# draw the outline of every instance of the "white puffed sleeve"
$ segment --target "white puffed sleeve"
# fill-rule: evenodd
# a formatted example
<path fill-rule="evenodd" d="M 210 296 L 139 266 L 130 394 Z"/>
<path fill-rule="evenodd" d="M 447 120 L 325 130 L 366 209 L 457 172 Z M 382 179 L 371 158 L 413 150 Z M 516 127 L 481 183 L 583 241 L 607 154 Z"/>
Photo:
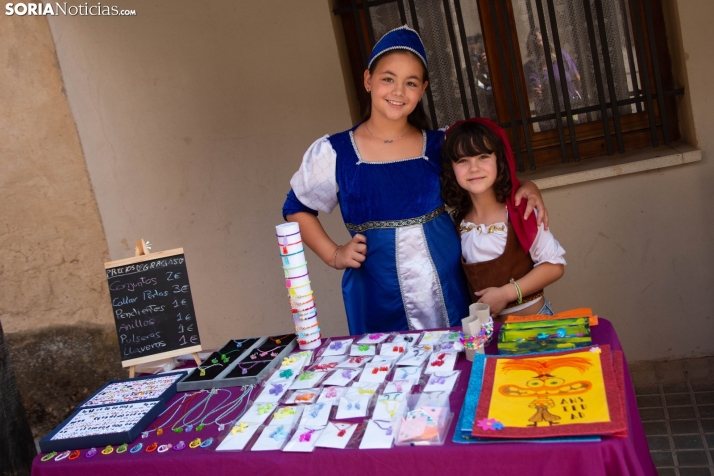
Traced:
<path fill-rule="evenodd" d="M 565 251 L 549 230 L 545 231 L 543 223 L 538 228 L 537 234 L 530 250 L 530 255 L 534 262 L 535 266 L 546 262 L 556 264 L 566 264 L 564 257 Z"/>
<path fill-rule="evenodd" d="M 315 210 L 330 213 L 338 203 L 337 194 L 338 189 L 336 181 L 336 154 L 328 139 L 329 135 L 325 135 L 310 146 L 304 155 L 301 166 L 291 179 L 290 184 L 297 198 L 306 206 Z"/>

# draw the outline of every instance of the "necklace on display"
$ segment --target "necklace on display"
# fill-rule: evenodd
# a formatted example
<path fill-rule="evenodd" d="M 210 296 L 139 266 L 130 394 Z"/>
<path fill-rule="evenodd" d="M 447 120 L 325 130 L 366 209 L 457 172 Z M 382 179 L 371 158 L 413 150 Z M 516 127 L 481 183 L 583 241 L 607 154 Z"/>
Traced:
<path fill-rule="evenodd" d="M 250 369 L 261 363 L 267 362 L 265 361 L 257 361 L 255 362 L 250 362 L 246 365 L 250 365 L 247 368 L 243 366 L 243 362 L 238 362 L 237 367 L 239 367 L 241 370 L 242 375 L 246 375 Z"/>
<path fill-rule="evenodd" d="M 171 428 L 174 432 L 179 433 L 184 431 L 189 432 L 193 429 L 193 423 L 200 420 L 207 409 L 209 402 L 214 394 L 218 393 L 221 389 L 212 389 L 209 391 L 203 390 L 200 392 L 208 392 L 208 395 L 201 401 L 185 413 L 183 417 L 174 423 Z M 186 419 L 195 412 L 197 408 L 202 408 L 198 417 L 190 421 Z M 181 423 L 177 428 L 177 423 Z"/>
<path fill-rule="evenodd" d="M 348 429 L 349 429 L 353 426 L 357 424 L 356 423 L 346 424 L 346 426 L 342 426 L 342 427 L 337 424 L 333 422 L 329 422 L 338 430 L 337 435 L 339 437 L 344 437 Z"/>
<path fill-rule="evenodd" d="M 169 412 L 177 403 L 178 405 L 174 411 L 174 412 L 166 421 L 159 425 L 159 423 L 155 424 L 153 429 L 146 431 L 142 432 L 142 438 L 147 438 L 151 432 L 156 432 L 157 436 L 163 434 L 163 427 L 167 425 L 174 418 L 181 408 L 181 407 L 185 402 L 186 404 L 186 411 L 191 401 L 200 393 L 196 392 L 191 394 L 186 394 L 174 402 L 163 412 L 157 417 L 157 421 L 165 414 Z"/>
<path fill-rule="evenodd" d="M 230 390 L 226 390 L 229 394 L 224 401 L 215 408 L 206 414 L 196 426 L 196 431 L 201 431 L 206 426 L 216 423 L 217 420 L 233 411 L 243 400 L 244 396 L 252 390 L 252 386 L 246 387 L 241 387 L 242 393 L 236 400 L 229 402 L 228 401 L 233 395 Z M 204 422 L 212 415 L 220 412 L 223 411 L 221 415 L 212 422 L 206 423 Z M 219 430 L 223 428 L 219 428 Z"/>
<path fill-rule="evenodd" d="M 211 365 L 204 367 L 198 366 L 197 368 L 199 371 L 199 376 L 202 377 L 206 376 L 206 370 L 213 367 L 218 366 L 223 367 L 223 364 L 221 364 L 217 362 L 216 362 Z M 212 359 L 215 360 L 217 359 Z"/>
<path fill-rule="evenodd" d="M 286 334 L 286 335 L 279 337 L 269 337 L 269 339 L 279 345 L 282 343 L 282 339 L 285 339 L 291 336 L 293 334 Z"/>
<path fill-rule="evenodd" d="M 379 140 L 383 141 L 384 144 L 390 144 L 404 137 L 404 136 L 408 134 L 411 129 L 411 126 L 408 126 L 407 130 L 403 134 L 398 137 L 394 139 L 390 139 L 386 140 L 377 136 L 376 135 L 372 133 L 367 124 L 368 123 L 365 123 L 365 127 L 366 129 L 369 133 L 371 135 L 375 138 Z"/>
<path fill-rule="evenodd" d="M 214 419 L 213 423 L 218 425 L 218 430 L 221 431 L 224 429 L 226 425 L 231 424 L 239 419 L 247 411 L 248 405 L 245 406 L 242 411 L 237 414 L 229 423 L 220 423 L 220 420 L 231 413 L 237 408 L 241 405 L 241 404 L 246 398 L 250 399 L 250 396 L 254 390 L 255 386 L 252 385 L 245 387 L 243 392 L 234 403 L 229 406 L 224 412 Z"/>

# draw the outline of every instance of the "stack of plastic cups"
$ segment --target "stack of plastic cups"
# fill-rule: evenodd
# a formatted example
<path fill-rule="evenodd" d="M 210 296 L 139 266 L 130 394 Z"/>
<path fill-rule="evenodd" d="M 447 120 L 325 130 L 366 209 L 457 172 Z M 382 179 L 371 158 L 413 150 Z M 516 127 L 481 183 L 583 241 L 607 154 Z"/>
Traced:
<path fill-rule="evenodd" d="M 313 292 L 311 288 L 310 281 L 305 254 L 298 223 L 290 222 L 276 226 L 276 234 L 278 241 L 291 310 L 300 347 L 303 350 L 315 349 L 321 345 L 321 336 Z"/>

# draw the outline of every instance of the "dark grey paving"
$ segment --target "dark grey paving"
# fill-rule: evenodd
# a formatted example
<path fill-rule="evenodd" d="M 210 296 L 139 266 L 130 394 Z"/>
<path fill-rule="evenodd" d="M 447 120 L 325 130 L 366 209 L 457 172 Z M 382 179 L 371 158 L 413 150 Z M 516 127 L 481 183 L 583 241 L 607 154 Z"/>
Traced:
<path fill-rule="evenodd" d="M 657 468 L 658 474 L 660 476 L 676 476 L 675 469 L 673 468 Z"/>
<path fill-rule="evenodd" d="M 693 434 L 700 435 L 699 425 L 697 420 L 674 420 L 670 422 L 671 433 L 674 435 L 681 434 Z"/>
<path fill-rule="evenodd" d="M 643 422 L 644 429 L 647 436 L 664 435 L 668 435 L 667 425 L 665 421 L 650 421 L 646 422 Z"/>
<path fill-rule="evenodd" d="M 709 467 L 702 467 L 700 468 L 680 468 L 679 471 L 680 476 L 712 476 L 712 473 Z"/>
<path fill-rule="evenodd" d="M 677 455 L 679 466 L 708 466 L 708 461 L 707 452 L 703 450 L 699 451 L 678 451 Z"/>
<path fill-rule="evenodd" d="M 674 466 L 673 454 L 668 451 L 652 451 L 650 453 L 655 464 L 655 466 L 659 467 Z"/>
<path fill-rule="evenodd" d="M 702 449 L 704 448 L 701 436 L 699 434 L 695 435 L 675 435 L 671 438 L 674 442 L 676 450 L 687 449 Z"/>

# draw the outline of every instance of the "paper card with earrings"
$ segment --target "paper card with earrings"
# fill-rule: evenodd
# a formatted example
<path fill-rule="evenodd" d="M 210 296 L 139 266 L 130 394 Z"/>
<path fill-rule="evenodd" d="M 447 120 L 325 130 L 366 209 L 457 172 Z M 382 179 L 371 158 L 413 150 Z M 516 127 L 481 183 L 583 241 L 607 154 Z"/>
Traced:
<path fill-rule="evenodd" d="M 291 354 L 283 360 L 283 365 L 290 365 L 292 364 L 291 360 L 293 359 L 304 367 L 311 364 L 314 354 L 314 350 L 302 350 Z"/>
<path fill-rule="evenodd" d="M 405 366 L 396 368 L 393 375 L 392 380 L 407 381 L 417 386 L 420 382 L 423 370 L 423 365 L 419 366 Z"/>
<path fill-rule="evenodd" d="M 393 380 L 386 383 L 383 393 L 387 394 L 390 393 L 400 393 L 409 394 L 413 386 L 414 386 L 412 382 L 408 380 Z"/>
<path fill-rule="evenodd" d="M 292 425 L 280 424 L 274 424 L 272 425 L 264 426 L 259 436 L 250 449 L 250 451 L 271 451 L 281 450 L 289 440 L 289 438 L 292 433 L 293 429 Z"/>
<path fill-rule="evenodd" d="M 403 410 L 406 406 L 405 394 L 400 392 L 390 393 L 385 392 L 377 396 L 377 402 L 371 418 L 378 420 L 392 420 L 403 413 Z"/>
<path fill-rule="evenodd" d="M 237 422 L 233 427 L 229 429 L 218 446 L 216 447 L 216 451 L 242 451 L 248 444 L 261 426 L 261 423 Z"/>
<path fill-rule="evenodd" d="M 457 361 L 458 353 L 445 351 L 443 352 L 438 352 L 432 353 L 426 366 L 424 373 L 429 374 L 439 371 L 443 372 L 446 371 L 452 371 Z"/>
<path fill-rule="evenodd" d="M 423 393 L 443 391 L 442 392 L 450 393 L 455 386 L 460 374 L 460 371 L 454 371 L 448 372 L 438 371 L 431 374 L 426 384 L 422 390 Z"/>
<path fill-rule="evenodd" d="M 368 415 L 372 398 L 372 395 L 364 395 L 356 396 L 344 396 L 340 398 L 334 419 L 338 420 L 364 417 Z"/>
<path fill-rule="evenodd" d="M 337 368 L 358 368 L 368 363 L 373 359 L 369 356 L 357 356 L 355 357 L 351 357 L 337 365 Z"/>
<path fill-rule="evenodd" d="M 321 388 L 313 388 L 309 389 L 305 389 L 290 391 L 287 395 L 284 402 L 286 405 L 309 404 L 315 402 L 321 392 Z"/>
<path fill-rule="evenodd" d="M 354 344 L 350 346 L 350 351 L 349 356 L 374 356 L 376 353 L 376 345 L 364 344 Z"/>
<path fill-rule="evenodd" d="M 322 366 L 329 366 L 330 364 L 334 364 L 333 366 L 328 368 L 322 369 L 317 370 L 326 370 L 330 368 L 334 368 L 336 366 L 340 363 L 348 359 L 348 357 L 344 355 L 339 356 L 323 356 L 317 363 L 315 367 Z"/>
<path fill-rule="evenodd" d="M 320 447 L 338 449 L 343 449 L 347 448 L 356 432 L 364 425 L 357 423 L 337 422 L 330 421 L 325 428 L 316 443 L 316 446 Z"/>
<path fill-rule="evenodd" d="M 345 394 L 348 389 L 348 387 L 331 386 L 323 388 L 317 402 L 320 403 L 324 402 L 330 405 L 335 405 L 339 402 L 339 398 Z"/>
<path fill-rule="evenodd" d="M 276 403 L 270 402 L 263 403 L 255 402 L 241 417 L 238 422 L 254 423 L 263 424 L 268 419 L 278 406 Z"/>
<path fill-rule="evenodd" d="M 360 375 L 361 371 L 360 369 L 343 368 L 335 370 L 323 383 L 324 386 L 332 385 L 341 386 L 345 386 L 349 384 L 353 379 Z"/>
<path fill-rule="evenodd" d="M 391 367 L 387 363 L 383 364 L 372 364 L 366 365 L 364 369 L 359 378 L 359 382 L 371 382 L 380 383 L 384 382 L 387 378 L 391 371 Z"/>
<path fill-rule="evenodd" d="M 403 366 L 419 366 L 430 357 L 431 351 L 420 346 L 414 346 L 406 351 L 403 355 L 401 359 L 400 358 L 396 365 Z"/>
<path fill-rule="evenodd" d="M 373 357 L 370 363 L 384 365 L 384 364 L 392 366 L 401 358 L 401 354 L 397 355 L 377 355 Z"/>
<path fill-rule="evenodd" d="M 411 347 L 417 344 L 422 334 L 420 333 L 407 333 L 405 334 L 397 334 L 389 343 L 396 345 L 407 347 Z"/>
<path fill-rule="evenodd" d="M 430 345 L 434 345 L 438 343 L 442 336 L 449 333 L 451 331 L 428 331 L 424 332 L 420 341 L 420 345 L 424 345 L 426 344 Z"/>
<path fill-rule="evenodd" d="M 387 342 L 380 345 L 379 351 L 379 355 L 400 356 L 407 350 L 410 348 L 407 346 L 403 343 L 398 343 L 396 344 L 391 342 Z"/>
<path fill-rule="evenodd" d="M 366 334 L 355 343 L 357 344 L 378 344 L 388 339 L 392 335 L 389 333 L 374 333 L 370 334 Z"/>
<path fill-rule="evenodd" d="M 294 426 L 298 423 L 304 410 L 303 406 L 298 405 L 296 406 L 280 406 L 272 413 L 272 418 L 268 424 L 271 425 L 284 424 Z"/>
<path fill-rule="evenodd" d="M 439 340 L 439 344 L 443 344 L 449 342 L 458 342 L 460 339 L 460 335 L 458 331 L 448 331 L 441 336 Z"/>
<path fill-rule="evenodd" d="M 393 445 L 394 436 L 391 421 L 386 421 L 368 420 L 365 431 L 358 449 L 390 449 Z"/>
<path fill-rule="evenodd" d="M 255 402 L 262 402 L 260 403 L 271 402 L 276 403 L 280 401 L 283 396 L 288 390 L 290 385 L 288 383 L 274 382 L 267 382 L 262 392 L 258 396 L 255 400 Z"/>
<path fill-rule="evenodd" d="M 282 383 L 286 384 L 290 386 L 296 378 L 301 369 L 298 367 L 286 367 L 278 366 L 275 370 L 267 380 L 268 383 Z"/>
<path fill-rule="evenodd" d="M 323 402 L 305 405 L 300 424 L 302 426 L 322 426 L 326 425 L 329 419 L 332 408 L 331 403 Z"/>
<path fill-rule="evenodd" d="M 347 392 L 345 394 L 346 397 L 369 395 L 370 396 L 380 393 L 379 392 L 381 385 L 380 383 L 372 382 L 354 382 L 351 386 L 347 388 Z"/>
<path fill-rule="evenodd" d="M 343 355 L 347 353 L 354 339 L 344 339 L 340 340 L 331 340 L 324 349 L 321 355 L 324 357 L 326 356 L 339 355 Z"/>
<path fill-rule="evenodd" d="M 299 375 L 293 382 L 290 387 L 291 390 L 306 389 L 312 388 L 317 386 L 321 380 L 325 378 L 329 373 L 325 371 L 320 371 L 306 370 Z"/>
<path fill-rule="evenodd" d="M 313 452 L 315 445 L 325 428 L 325 426 L 310 426 L 301 426 L 297 428 L 289 442 L 284 446 L 283 451 L 288 452 Z"/>

